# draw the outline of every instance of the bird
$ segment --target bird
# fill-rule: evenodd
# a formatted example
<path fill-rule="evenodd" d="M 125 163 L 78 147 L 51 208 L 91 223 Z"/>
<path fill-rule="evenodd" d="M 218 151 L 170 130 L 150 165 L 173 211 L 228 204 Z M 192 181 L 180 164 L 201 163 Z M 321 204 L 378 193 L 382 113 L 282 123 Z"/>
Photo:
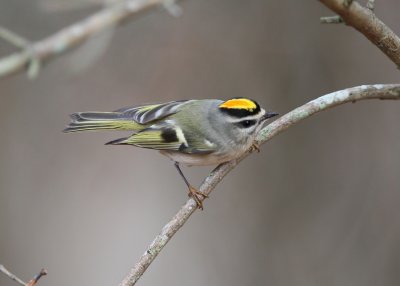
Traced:
<path fill-rule="evenodd" d="M 124 130 L 133 132 L 130 136 L 121 138 L 105 143 L 107 145 L 128 145 L 158 150 L 173 161 L 176 168 L 188 188 L 189 194 L 196 202 L 199 209 L 203 209 L 202 201 L 208 196 L 199 191 L 191 185 L 182 172 L 180 164 L 188 166 L 202 166 L 217 165 L 237 158 L 249 150 L 260 150 L 255 142 L 256 135 L 261 129 L 267 120 L 279 114 L 275 112 L 268 112 L 255 101 L 245 97 L 236 97 L 227 100 L 213 99 L 194 99 L 173 101 L 162 103 L 140 105 L 118 109 L 111 112 L 104 112 L 94 111 L 74 113 L 70 115 L 71 121 L 63 131 L 67 133 L 80 131 L 103 130 Z"/>

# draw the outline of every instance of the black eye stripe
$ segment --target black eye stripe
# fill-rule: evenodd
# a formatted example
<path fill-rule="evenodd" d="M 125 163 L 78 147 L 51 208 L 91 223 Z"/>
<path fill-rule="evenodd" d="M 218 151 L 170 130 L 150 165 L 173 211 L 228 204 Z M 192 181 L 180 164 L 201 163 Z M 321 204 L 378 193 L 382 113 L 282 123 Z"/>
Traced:
<path fill-rule="evenodd" d="M 252 126 L 256 124 L 256 120 L 242 120 L 244 121 L 240 121 L 236 123 L 236 125 L 242 128 L 247 128 Z"/>

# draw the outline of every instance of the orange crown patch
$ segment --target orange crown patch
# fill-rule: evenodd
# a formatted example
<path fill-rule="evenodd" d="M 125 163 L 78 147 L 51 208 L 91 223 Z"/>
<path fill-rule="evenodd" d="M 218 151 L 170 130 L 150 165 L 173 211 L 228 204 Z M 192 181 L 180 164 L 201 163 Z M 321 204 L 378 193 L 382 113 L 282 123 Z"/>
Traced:
<path fill-rule="evenodd" d="M 246 110 L 251 112 L 255 109 L 257 109 L 257 106 L 255 102 L 249 99 L 243 98 L 238 98 L 234 99 L 231 99 L 226 101 L 220 105 L 219 106 L 220 108 L 235 109 L 239 109 Z"/>

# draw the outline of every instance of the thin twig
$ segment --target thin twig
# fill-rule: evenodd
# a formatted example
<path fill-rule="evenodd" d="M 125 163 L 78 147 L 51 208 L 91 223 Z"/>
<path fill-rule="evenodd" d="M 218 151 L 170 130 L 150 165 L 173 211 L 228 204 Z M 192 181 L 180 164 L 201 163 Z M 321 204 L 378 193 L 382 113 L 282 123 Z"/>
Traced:
<path fill-rule="evenodd" d="M 47 270 L 46 270 L 42 268 L 40 272 L 32 279 L 25 285 L 28 286 L 35 286 L 41 277 L 47 275 Z"/>
<path fill-rule="evenodd" d="M 288 113 L 267 126 L 259 132 L 256 142 L 259 145 L 268 141 L 275 136 L 301 121 L 319 112 L 345 103 L 368 99 L 395 99 L 400 100 L 400 84 L 394 84 L 390 85 L 367 85 L 355 87 L 335 92 L 322 96 L 303 105 Z M 191 197 L 182 208 L 178 212 L 162 229 L 159 235 L 157 235 L 136 264 L 120 284 L 120 286 L 132 286 L 136 283 L 167 243 L 184 224 L 194 212 L 198 208 L 196 203 Z M 205 194 L 209 195 L 220 181 L 242 160 L 250 154 L 246 153 L 240 158 L 218 166 L 204 181 L 198 190 Z"/>
<path fill-rule="evenodd" d="M 25 48 L 29 45 L 29 41 L 13 32 L 3 27 L 0 27 L 0 38 L 1 38 L 15 46 L 19 48 Z"/>
<path fill-rule="evenodd" d="M 42 62 L 47 61 L 68 51 L 82 43 L 92 36 L 118 24 L 127 19 L 142 12 L 149 10 L 151 8 L 166 5 L 170 13 L 178 16 L 180 7 L 175 4 L 175 1 L 167 0 L 123 0 L 108 6 L 100 11 L 81 21 L 63 29 L 57 33 L 45 39 L 32 44 L 27 48 L 19 52 L 0 59 L 0 78 L 7 76 L 22 70 L 33 60 L 35 65 L 31 64 L 32 74 L 37 73 L 34 69 L 39 70 Z"/>
<path fill-rule="evenodd" d="M 15 275 L 13 274 L 9 271 L 2 265 L 0 265 L 0 272 L 4 273 L 7 276 L 12 280 L 16 282 L 22 286 L 26 286 L 26 283 Z"/>
<path fill-rule="evenodd" d="M 356 1 L 352 1 L 350 6 L 343 5 L 343 0 L 318 0 L 340 16 L 343 21 L 348 25 L 353 27 L 364 35 L 396 64 L 400 69 L 400 38 L 371 11 L 371 9 L 364 7 Z M 375 1 L 369 1 L 371 5 Z"/>
<path fill-rule="evenodd" d="M 16 282 L 22 286 L 35 286 L 41 277 L 47 275 L 47 270 L 46 270 L 42 268 L 39 273 L 34 276 L 28 283 L 26 283 L 15 275 L 13 274 L 9 271 L 2 265 L 0 265 L 0 272 L 4 273 L 7 276 L 12 280 Z"/>

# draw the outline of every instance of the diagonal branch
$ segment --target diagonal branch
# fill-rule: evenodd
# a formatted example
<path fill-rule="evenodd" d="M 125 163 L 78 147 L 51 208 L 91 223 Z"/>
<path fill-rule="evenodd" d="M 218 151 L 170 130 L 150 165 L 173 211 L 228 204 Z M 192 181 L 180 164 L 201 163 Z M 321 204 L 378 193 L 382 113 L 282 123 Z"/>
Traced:
<path fill-rule="evenodd" d="M 400 68 L 400 38 L 384 23 L 380 19 L 376 17 L 371 8 L 364 7 L 356 1 L 353 1 L 347 5 L 344 4 L 345 0 L 318 0 L 321 2 L 333 11 L 336 12 L 345 23 L 353 27 L 360 32 L 366 37 L 385 54 Z M 374 1 L 369 1 L 369 7 L 373 7 Z"/>
<path fill-rule="evenodd" d="M 22 37 L 7 29 L 3 27 L 0 27 L 0 38 L 19 48 L 24 48 L 28 46 L 29 45 L 29 41 Z"/>
<path fill-rule="evenodd" d="M 40 62 L 47 61 L 68 51 L 82 43 L 92 36 L 118 24 L 132 16 L 148 10 L 157 6 L 163 6 L 173 13 L 179 15 L 179 8 L 174 4 L 174 0 L 123 0 L 111 5 L 81 21 L 63 29 L 55 34 L 38 42 L 29 45 L 21 51 L 0 59 L 0 78 L 7 76 L 22 70 L 27 67 L 36 70 L 28 66 L 32 64 L 40 67 Z"/>
<path fill-rule="evenodd" d="M 0 272 L 1 272 L 7 276 L 12 280 L 16 282 L 22 286 L 24 286 L 27 284 L 19 278 L 8 270 L 6 269 L 4 265 L 0 265 Z"/>
<path fill-rule="evenodd" d="M 400 100 L 400 84 L 393 84 L 389 85 L 367 85 L 355 87 L 338 91 L 322 96 L 303 105 L 297 108 L 278 119 L 267 126 L 258 134 L 256 143 L 263 144 L 290 127 L 311 116 L 319 112 L 345 103 L 368 99 L 385 99 Z M 168 242 L 174 235 L 184 224 L 194 212 L 198 208 L 196 203 L 191 197 L 182 208 L 178 212 L 163 228 L 149 246 L 136 264 L 125 278 L 120 284 L 120 286 L 131 286 L 135 284 Z M 218 166 L 204 181 L 198 190 L 206 194 L 210 194 L 219 182 L 242 160 L 247 157 L 250 153 L 246 153 L 240 158 Z"/>
<path fill-rule="evenodd" d="M 27 283 L 26 283 L 19 278 L 8 270 L 2 265 L 0 263 L 0 272 L 1 272 L 7 276 L 12 280 L 16 282 L 22 286 L 35 286 L 40 279 L 42 277 L 46 275 L 47 275 L 47 270 L 43 269 L 37 274 Z"/>
<path fill-rule="evenodd" d="M 47 270 L 46 270 L 42 268 L 39 273 L 34 276 L 26 285 L 27 286 L 35 286 L 37 284 L 41 277 L 45 276 L 46 274 L 47 276 Z"/>

